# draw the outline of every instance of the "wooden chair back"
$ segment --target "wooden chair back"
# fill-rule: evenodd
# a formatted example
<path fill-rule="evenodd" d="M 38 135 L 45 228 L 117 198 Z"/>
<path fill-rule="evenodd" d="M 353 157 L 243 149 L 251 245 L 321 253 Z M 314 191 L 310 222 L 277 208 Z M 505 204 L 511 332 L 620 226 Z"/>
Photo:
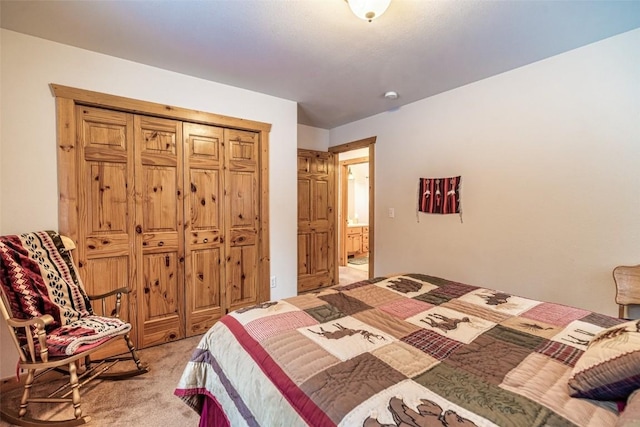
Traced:
<path fill-rule="evenodd" d="M 615 300 L 619 307 L 619 317 L 624 319 L 626 307 L 630 305 L 640 305 L 640 265 L 634 266 L 618 266 L 613 271 L 613 275 L 616 286 L 616 295 Z"/>

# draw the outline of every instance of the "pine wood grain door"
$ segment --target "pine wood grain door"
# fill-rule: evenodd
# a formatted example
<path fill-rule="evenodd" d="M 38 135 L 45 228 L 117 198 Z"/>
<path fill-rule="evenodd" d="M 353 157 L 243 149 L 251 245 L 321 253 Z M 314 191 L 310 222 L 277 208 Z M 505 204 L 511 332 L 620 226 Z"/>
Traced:
<path fill-rule="evenodd" d="M 58 187 L 58 229 L 77 244 L 73 255 L 88 292 L 95 295 L 126 286 L 131 290 L 124 298 L 121 316 L 132 324 L 131 338 L 139 349 L 205 331 L 223 312 L 266 301 L 269 297 L 269 140 L 270 124 L 51 84 L 56 100 Z M 126 353 L 124 340 L 115 340 L 122 348 L 110 349 L 107 355 Z M 94 308 L 98 314 L 108 314 L 99 306 Z M 114 297 L 106 305 L 109 311 L 114 305 Z"/>
<path fill-rule="evenodd" d="M 186 294 L 186 335 L 191 336 L 203 333 L 211 327 L 222 315 L 224 274 L 223 215 L 224 199 L 223 195 L 224 151 L 224 129 L 212 126 L 187 123 L 183 124 L 185 160 L 184 177 L 186 193 L 184 201 L 185 221 L 185 248 L 186 258 L 185 262 L 186 272 L 185 278 Z"/>
<path fill-rule="evenodd" d="M 74 229 L 77 233 L 77 247 L 73 254 L 87 292 L 92 295 L 98 295 L 123 287 L 128 287 L 132 293 L 125 296 L 121 318 L 135 324 L 136 317 L 134 280 L 136 257 L 129 249 L 135 233 L 132 220 L 135 214 L 133 187 L 134 177 L 134 133 L 133 118 L 131 114 L 82 106 L 75 106 L 76 118 L 77 156 L 68 167 L 76 173 L 67 174 L 68 186 L 78 188 L 76 205 L 78 216 Z M 127 351 L 122 340 L 117 340 L 116 349 L 109 350 L 110 355 Z M 106 300 L 106 307 L 115 307 L 115 296 Z M 93 308 L 97 315 L 110 314 L 102 312 L 101 305 Z M 129 336 L 136 341 L 135 328 Z"/>
<path fill-rule="evenodd" d="M 230 311 L 259 302 L 259 240 L 260 216 L 261 210 L 259 157 L 260 139 L 258 133 L 243 130 L 225 129 L 225 160 L 226 170 L 224 187 L 225 191 L 225 241 L 226 267 L 225 276 L 226 310 Z"/>
<path fill-rule="evenodd" d="M 138 324 L 139 346 L 145 347 L 184 338 L 185 334 L 184 315 L 184 279 L 183 196 L 182 123 L 178 121 L 144 116 L 134 116 L 135 140 L 135 151 L 136 237 L 134 246 L 137 253 Z"/>
<path fill-rule="evenodd" d="M 326 152 L 298 149 L 298 293 L 323 287 L 337 284 L 336 252 L 335 208 L 337 201 L 335 191 L 335 173 L 336 163 L 334 154 Z"/>

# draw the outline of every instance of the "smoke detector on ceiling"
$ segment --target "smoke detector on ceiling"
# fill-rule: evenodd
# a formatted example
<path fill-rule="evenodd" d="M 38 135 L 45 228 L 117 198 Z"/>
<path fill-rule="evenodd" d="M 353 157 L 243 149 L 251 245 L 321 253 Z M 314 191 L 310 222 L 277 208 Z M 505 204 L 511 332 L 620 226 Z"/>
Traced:
<path fill-rule="evenodd" d="M 394 100 L 398 98 L 398 93 L 394 91 L 387 91 L 384 95 L 385 98 L 387 99 Z"/>

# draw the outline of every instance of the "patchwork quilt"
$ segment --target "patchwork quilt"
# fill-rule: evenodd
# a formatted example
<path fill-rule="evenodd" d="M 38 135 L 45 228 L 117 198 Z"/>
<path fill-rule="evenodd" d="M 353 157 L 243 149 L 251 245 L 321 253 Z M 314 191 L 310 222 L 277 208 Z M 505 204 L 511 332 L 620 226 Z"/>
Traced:
<path fill-rule="evenodd" d="M 226 315 L 205 334 L 186 367 L 174 393 L 201 414 L 201 425 L 218 426 L 450 426 L 614 426 L 619 416 L 616 402 L 604 402 L 570 397 L 567 382 L 573 367 L 592 337 L 601 330 L 620 323 L 618 319 L 563 305 L 532 300 L 496 290 L 481 288 L 421 274 L 409 274 L 364 281 L 242 309 Z"/>
<path fill-rule="evenodd" d="M 9 304 L 12 317 L 22 319 L 29 319 L 47 314 L 51 315 L 54 319 L 53 323 L 47 326 L 47 346 L 50 356 L 72 355 L 93 348 L 117 335 L 121 335 L 131 330 L 131 325 L 119 319 L 94 315 L 92 308 L 72 259 L 71 254 L 66 250 L 59 234 L 52 231 L 41 231 L 16 235 L 0 236 L 0 284 Z M 26 344 L 26 337 L 20 336 L 21 344 Z"/>

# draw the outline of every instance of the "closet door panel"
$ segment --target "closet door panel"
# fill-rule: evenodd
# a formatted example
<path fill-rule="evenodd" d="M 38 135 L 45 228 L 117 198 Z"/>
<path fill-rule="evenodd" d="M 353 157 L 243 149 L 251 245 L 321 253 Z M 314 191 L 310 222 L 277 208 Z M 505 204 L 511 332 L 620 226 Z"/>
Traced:
<path fill-rule="evenodd" d="M 113 289 L 114 285 L 120 285 L 114 287 L 126 287 L 128 280 L 128 256 L 112 256 L 114 257 L 95 258 L 90 261 L 86 267 L 86 278 L 83 283 L 91 283 L 92 293 L 99 294 L 103 294 L 108 292 Z M 115 295 L 104 299 L 104 304 L 102 300 L 93 302 L 92 306 L 95 314 L 99 315 L 110 316 L 114 315 L 113 311 L 116 305 L 116 298 Z M 120 318 L 126 321 L 130 321 L 128 310 L 122 308 Z M 126 308 L 129 300 L 129 295 L 123 295 L 121 302 L 122 307 Z"/>
<path fill-rule="evenodd" d="M 136 168 L 136 249 L 139 253 L 137 283 L 140 301 L 138 326 L 141 337 L 141 346 L 145 347 L 185 337 L 184 327 L 184 265 L 182 190 L 182 152 L 181 145 L 182 131 L 180 122 L 171 120 L 139 116 L 135 116 Z"/>
<path fill-rule="evenodd" d="M 221 226 L 220 215 L 220 197 L 219 190 L 221 186 L 221 182 L 219 170 L 196 169 L 192 167 L 190 171 L 190 187 L 189 198 L 191 226 L 193 230 L 220 230 Z"/>
<path fill-rule="evenodd" d="M 177 193 L 178 175 L 177 167 L 164 167 L 150 166 L 144 165 L 142 171 L 142 182 L 141 189 L 143 204 L 143 221 L 145 225 L 145 233 L 158 233 L 167 232 L 174 235 L 176 234 L 176 227 L 181 206 L 178 205 L 176 197 Z"/>
<path fill-rule="evenodd" d="M 183 140 L 185 156 L 184 180 L 187 193 L 184 200 L 184 209 L 186 217 L 185 228 L 185 245 L 186 257 L 185 261 L 186 307 L 186 335 L 190 336 L 204 333 L 222 316 L 224 292 L 222 285 L 224 281 L 223 254 L 224 249 L 223 220 L 223 146 L 224 130 L 221 128 L 184 122 L 183 129 L 184 136 Z"/>
<path fill-rule="evenodd" d="M 78 134 L 81 138 L 81 146 L 84 160 L 102 161 L 128 163 L 131 157 L 133 146 L 133 141 L 131 137 L 131 115 L 124 113 L 90 107 L 76 106 L 76 112 L 80 120 Z"/>
<path fill-rule="evenodd" d="M 220 307 L 221 303 L 221 298 L 220 293 L 221 289 L 220 276 L 219 272 L 220 270 L 221 256 L 219 248 L 207 250 L 195 250 L 192 255 L 193 279 L 195 283 L 193 287 L 194 296 L 193 303 L 193 307 L 197 310 L 206 310 L 212 305 Z"/>
<path fill-rule="evenodd" d="M 77 225 L 73 227 L 77 237 L 76 248 L 72 253 L 77 265 L 86 290 L 91 295 L 98 295 L 123 287 L 129 288 L 131 294 L 123 296 L 121 312 L 121 317 L 135 324 L 137 320 L 134 283 L 136 256 L 130 249 L 135 231 L 132 222 L 135 212 L 133 192 L 134 172 L 134 148 L 133 115 L 85 106 L 75 106 L 76 122 L 77 148 L 75 173 L 77 178 Z M 115 305 L 115 296 L 106 300 L 104 309 L 99 301 L 94 303 L 95 313 L 109 314 Z M 116 354 L 127 350 L 123 343 L 117 343 L 112 349 L 107 350 L 108 354 Z M 130 337 L 137 343 L 137 330 L 132 330 Z"/>
<path fill-rule="evenodd" d="M 127 163 L 113 163 L 89 161 L 87 166 L 87 197 L 88 203 L 87 210 L 89 230 L 90 234 L 99 233 L 121 233 L 126 234 L 129 207 L 127 197 Z"/>
<path fill-rule="evenodd" d="M 243 230 L 246 231 L 256 231 L 257 204 L 256 189 L 256 178 L 255 173 L 231 171 L 229 175 L 230 199 L 231 204 L 230 209 L 230 216 L 226 218 L 228 222 L 231 231 Z"/>
<path fill-rule="evenodd" d="M 259 135 L 254 132 L 226 129 L 225 134 L 227 171 L 225 175 L 225 190 L 226 197 L 225 228 L 227 235 L 225 250 L 227 255 L 226 270 L 227 310 L 231 311 L 246 306 L 258 303 L 257 281 L 259 248 L 258 235 L 260 206 L 258 193 L 259 183 L 258 159 Z"/>
<path fill-rule="evenodd" d="M 80 160 L 78 170 L 79 181 L 78 202 L 78 216 L 80 224 L 79 243 L 82 247 L 78 252 L 84 257 L 89 252 L 94 257 L 105 257 L 117 253 L 121 253 L 121 249 L 132 236 L 133 228 L 130 223 L 135 212 L 131 188 L 134 180 L 133 157 L 133 128 L 132 115 L 88 107 L 75 107 L 78 118 L 78 134 L 80 138 L 78 146 Z"/>
<path fill-rule="evenodd" d="M 252 305 L 257 303 L 256 293 L 257 285 L 257 253 L 255 244 L 248 246 L 236 246 L 232 247 L 228 256 L 227 268 L 228 282 L 232 285 L 227 289 L 228 295 L 229 307 L 229 311 L 235 310 L 243 306 Z"/>
<path fill-rule="evenodd" d="M 179 307 L 180 297 L 178 289 L 179 278 L 176 273 L 178 261 L 175 253 L 161 253 L 159 254 L 147 254 L 143 256 L 143 287 L 142 308 L 145 315 L 143 342 L 144 347 L 155 344 L 174 340 L 181 337 L 179 315 L 181 311 Z"/>

